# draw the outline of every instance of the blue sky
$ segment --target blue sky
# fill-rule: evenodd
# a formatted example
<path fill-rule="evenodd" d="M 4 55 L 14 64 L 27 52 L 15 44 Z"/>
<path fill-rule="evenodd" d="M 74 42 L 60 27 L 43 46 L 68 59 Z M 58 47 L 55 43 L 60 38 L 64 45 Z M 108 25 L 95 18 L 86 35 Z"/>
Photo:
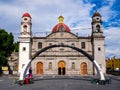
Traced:
<path fill-rule="evenodd" d="M 11 32 L 14 34 L 15 40 L 16 42 L 18 39 L 18 37 L 21 29 L 20 27 L 21 23 L 20 25 L 22 15 L 26 12 L 28 12 L 31 14 L 32 18 L 32 30 L 34 34 L 33 35 L 41 36 L 43 35 L 44 37 L 46 31 L 47 32 L 51 32 L 52 28 L 58 23 L 58 19 L 57 21 L 58 16 L 62 14 L 63 15 L 65 19 L 65 23 L 69 26 L 73 33 L 79 33 L 79 36 L 87 36 L 91 34 L 91 18 L 93 14 L 96 10 L 102 15 L 103 25 L 103 30 L 106 37 L 105 41 L 106 45 L 106 57 L 111 57 L 113 56 L 120 57 L 120 43 L 119 41 L 120 37 L 119 32 L 120 34 L 120 1 L 118 0 L 44 0 L 0 0 L 0 28 L 2 28 L 6 30 L 7 32 Z M 40 32 L 36 34 L 35 32 Z"/>

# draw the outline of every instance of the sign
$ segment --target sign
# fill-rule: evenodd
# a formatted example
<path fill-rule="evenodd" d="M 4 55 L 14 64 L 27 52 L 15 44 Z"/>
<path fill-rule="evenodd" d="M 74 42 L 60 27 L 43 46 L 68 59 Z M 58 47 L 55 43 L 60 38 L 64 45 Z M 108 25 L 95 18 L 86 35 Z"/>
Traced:
<path fill-rule="evenodd" d="M 2 69 L 3 71 L 7 71 L 8 69 L 8 67 L 7 66 L 3 66 Z"/>

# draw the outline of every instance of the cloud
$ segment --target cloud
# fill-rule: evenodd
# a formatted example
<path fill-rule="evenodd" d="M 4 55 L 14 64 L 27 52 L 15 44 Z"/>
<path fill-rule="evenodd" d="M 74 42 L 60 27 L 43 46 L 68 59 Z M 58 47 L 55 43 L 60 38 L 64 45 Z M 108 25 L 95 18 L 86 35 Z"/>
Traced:
<path fill-rule="evenodd" d="M 103 28 L 106 38 L 106 50 L 107 56 L 108 56 L 114 53 L 114 54 L 118 55 L 120 43 L 118 42 L 116 42 L 116 40 L 118 41 L 120 38 L 119 32 L 120 34 L 119 25 L 117 28 L 115 25 L 119 23 L 120 21 L 119 12 L 115 10 L 117 9 L 118 11 L 119 6 L 118 5 L 116 6 L 116 2 L 120 2 L 116 0 L 73 0 L 31 0 L 9 0 L 9 2 L 5 0 L 4 1 L 0 1 L 0 18 L 1 18 L 0 22 L 1 28 L 3 28 L 7 30 L 8 32 L 19 33 L 21 28 L 20 29 L 21 18 L 23 14 L 23 13 L 28 12 L 31 14 L 32 18 L 32 29 L 33 33 L 38 32 L 44 32 L 39 34 L 41 37 L 41 35 L 45 35 L 46 31 L 47 31 L 51 32 L 53 27 L 58 23 L 58 19 L 57 21 L 58 16 L 62 14 L 63 15 L 65 19 L 64 22 L 69 26 L 72 31 L 72 32 L 76 33 L 78 32 L 80 36 L 87 36 L 91 34 L 91 23 L 92 19 L 91 18 L 96 9 L 101 13 L 104 26 Z M 13 34 L 15 35 L 15 39 L 18 40 L 18 34 Z M 106 28 L 105 25 L 111 27 Z M 114 50 L 116 52 L 111 52 Z"/>
<path fill-rule="evenodd" d="M 120 49 L 110 50 L 112 49 L 107 49 L 106 52 L 106 58 L 109 58 L 114 56 L 120 58 Z"/>
<path fill-rule="evenodd" d="M 110 58 L 111 54 L 113 57 L 113 55 L 119 57 L 120 57 L 120 47 L 119 49 L 120 44 L 119 39 L 120 41 L 120 34 L 119 36 L 120 31 L 119 28 L 114 28 L 116 27 L 113 28 L 111 27 L 109 28 L 104 31 L 106 38 L 106 50 L 107 58 L 109 56 Z"/>

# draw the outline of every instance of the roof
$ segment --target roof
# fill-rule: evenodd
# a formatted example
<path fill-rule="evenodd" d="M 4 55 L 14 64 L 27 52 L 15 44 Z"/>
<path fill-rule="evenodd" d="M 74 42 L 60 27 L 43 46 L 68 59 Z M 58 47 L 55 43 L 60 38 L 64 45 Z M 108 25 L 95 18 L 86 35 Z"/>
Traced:
<path fill-rule="evenodd" d="M 53 27 L 52 32 L 52 33 L 57 32 L 61 30 L 62 31 L 70 32 L 70 28 L 65 24 L 63 23 L 59 23 Z"/>
<path fill-rule="evenodd" d="M 22 17 L 30 17 L 31 19 L 31 15 L 28 13 L 24 13 Z"/>
<path fill-rule="evenodd" d="M 92 17 L 99 16 L 101 17 L 100 13 L 96 11 L 93 15 Z"/>
<path fill-rule="evenodd" d="M 58 19 L 59 20 L 58 24 L 53 27 L 52 32 L 52 33 L 61 31 L 70 32 L 70 28 L 64 23 L 64 17 L 63 16 L 59 16 Z"/>

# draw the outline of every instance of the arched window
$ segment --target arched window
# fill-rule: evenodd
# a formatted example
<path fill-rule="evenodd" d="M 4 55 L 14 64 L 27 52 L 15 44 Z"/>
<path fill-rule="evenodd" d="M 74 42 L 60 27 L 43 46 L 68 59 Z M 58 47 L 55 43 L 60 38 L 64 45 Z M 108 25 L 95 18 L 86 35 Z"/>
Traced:
<path fill-rule="evenodd" d="M 84 49 L 85 49 L 86 45 L 85 47 L 85 42 L 81 42 L 81 48 Z"/>
<path fill-rule="evenodd" d="M 74 69 L 75 69 L 75 62 L 72 62 L 72 64 L 71 68 Z"/>
<path fill-rule="evenodd" d="M 23 28 L 24 33 L 26 31 L 27 33 L 27 25 L 24 25 Z"/>
<path fill-rule="evenodd" d="M 27 28 L 27 25 L 24 25 L 23 28 Z"/>
<path fill-rule="evenodd" d="M 38 49 L 41 49 L 42 47 L 42 42 L 38 42 Z"/>
<path fill-rule="evenodd" d="M 100 32 L 100 25 L 97 25 L 96 28 L 96 32 Z"/>
<path fill-rule="evenodd" d="M 51 71 L 52 67 L 52 62 L 49 62 L 49 65 L 48 67 Z"/>
<path fill-rule="evenodd" d="M 58 31 L 62 32 L 66 30 L 65 29 L 64 26 L 60 26 L 58 29 Z"/>

